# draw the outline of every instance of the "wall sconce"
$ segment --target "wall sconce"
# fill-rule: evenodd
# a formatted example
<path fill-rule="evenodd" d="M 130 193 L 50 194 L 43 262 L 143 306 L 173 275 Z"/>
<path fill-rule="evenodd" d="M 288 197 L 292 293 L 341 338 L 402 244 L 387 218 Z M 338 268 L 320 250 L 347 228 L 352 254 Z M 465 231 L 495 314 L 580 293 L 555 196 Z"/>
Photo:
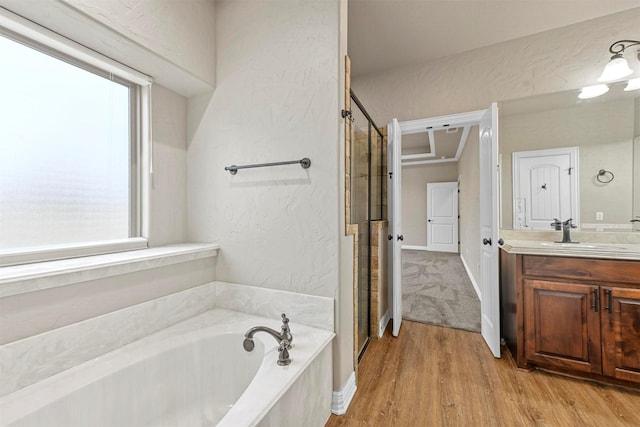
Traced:
<path fill-rule="evenodd" d="M 624 78 L 632 74 L 633 70 L 629 66 L 627 61 L 623 55 L 626 49 L 630 47 L 640 45 L 640 41 L 634 40 L 621 40 L 615 42 L 610 46 L 609 50 L 613 55 L 609 63 L 605 67 L 601 75 L 597 80 L 599 82 L 609 82 Z M 637 52 L 638 60 L 640 60 L 640 48 Z"/>

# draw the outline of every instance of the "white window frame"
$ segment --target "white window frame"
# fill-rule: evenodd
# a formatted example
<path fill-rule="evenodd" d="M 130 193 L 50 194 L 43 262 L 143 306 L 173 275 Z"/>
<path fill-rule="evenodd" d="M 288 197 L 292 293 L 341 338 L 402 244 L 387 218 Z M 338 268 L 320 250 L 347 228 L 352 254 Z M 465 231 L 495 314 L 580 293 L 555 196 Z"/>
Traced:
<path fill-rule="evenodd" d="M 124 81 L 135 86 L 132 92 L 132 108 L 131 145 L 131 165 L 130 188 L 131 192 L 130 237 L 125 239 L 42 246 L 37 248 L 0 250 L 0 267 L 4 266 L 37 262 L 148 248 L 149 216 L 149 186 L 152 160 L 151 127 L 151 78 L 49 30 L 4 9 L 0 8 L 0 34 L 89 71 L 101 75 L 113 76 L 114 80 Z"/>

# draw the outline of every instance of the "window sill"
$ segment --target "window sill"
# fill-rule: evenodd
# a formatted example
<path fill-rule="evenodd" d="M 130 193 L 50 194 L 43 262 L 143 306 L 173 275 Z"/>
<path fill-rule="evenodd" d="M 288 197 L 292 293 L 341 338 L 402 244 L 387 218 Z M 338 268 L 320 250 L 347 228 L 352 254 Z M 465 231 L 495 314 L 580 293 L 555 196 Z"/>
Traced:
<path fill-rule="evenodd" d="M 200 259 L 217 256 L 219 245 L 212 243 L 187 243 L 160 247 L 60 260 L 43 262 L 5 267 L 0 267 L 0 297 L 4 297 L 69 285 L 75 283 L 98 279 Z"/>

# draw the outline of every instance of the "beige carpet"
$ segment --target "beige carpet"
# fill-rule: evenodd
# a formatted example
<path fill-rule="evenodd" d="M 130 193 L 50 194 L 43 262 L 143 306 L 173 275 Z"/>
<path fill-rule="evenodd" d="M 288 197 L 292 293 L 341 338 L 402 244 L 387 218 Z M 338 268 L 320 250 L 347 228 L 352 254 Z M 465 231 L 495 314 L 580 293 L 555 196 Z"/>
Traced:
<path fill-rule="evenodd" d="M 480 332 L 480 303 L 460 259 L 459 254 L 410 250 L 402 250 L 402 293 L 403 319 L 444 326 L 476 332 Z"/>

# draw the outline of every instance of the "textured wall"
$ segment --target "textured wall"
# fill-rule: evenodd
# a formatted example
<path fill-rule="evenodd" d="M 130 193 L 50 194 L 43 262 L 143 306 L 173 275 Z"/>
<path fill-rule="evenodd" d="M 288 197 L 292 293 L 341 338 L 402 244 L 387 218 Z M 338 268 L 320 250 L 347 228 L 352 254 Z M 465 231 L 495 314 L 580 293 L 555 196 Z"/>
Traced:
<path fill-rule="evenodd" d="M 338 243 L 338 117 L 338 3 L 333 1 L 308 2 L 290 1 L 267 2 L 251 1 L 224 1 L 217 4 L 218 86 L 188 149 L 189 205 L 189 238 L 198 241 L 218 241 L 223 249 L 218 264 L 218 280 L 228 281 L 325 296 L 334 297 L 337 289 Z M 225 165 L 270 162 L 297 159 L 308 156 L 313 163 L 308 170 L 296 165 L 244 170 L 233 176 L 224 170 Z"/>
<path fill-rule="evenodd" d="M 403 245 L 422 246 L 427 246 L 427 183 L 446 182 L 453 182 L 457 180 L 458 170 L 457 162 L 428 165 L 412 166 L 403 167 L 402 172 L 402 229 L 404 237 Z"/>
<path fill-rule="evenodd" d="M 150 191 L 150 215 L 149 240 L 150 246 L 159 246 L 174 243 L 184 242 L 188 239 L 186 235 L 187 213 L 186 128 L 187 102 L 185 98 L 157 84 L 152 87 L 153 162 L 154 168 Z"/>
<path fill-rule="evenodd" d="M 215 84 L 215 51 L 214 2 L 210 0 L 120 0 L 116 1 L 94 0 L 56 0 L 69 4 L 101 23 L 115 30 L 148 49 L 157 53 L 209 83 Z"/>
<path fill-rule="evenodd" d="M 340 298 L 339 280 L 352 273 L 343 271 L 341 259 L 348 258 L 351 238 L 344 238 L 343 174 L 340 149 L 342 145 L 340 110 L 342 103 L 340 45 L 341 6 L 338 0 L 306 1 L 233 1 L 216 2 L 217 87 L 210 99 L 199 99 L 196 107 L 202 110 L 202 116 L 189 131 L 193 136 L 188 143 L 188 236 L 191 241 L 218 241 L 221 246 L 216 275 L 219 280 L 335 298 Z M 351 299 L 339 300 L 338 320 L 338 350 L 334 350 L 338 375 L 334 375 L 337 389 L 352 369 Z M 241 170 L 234 177 L 224 170 L 225 166 L 299 159 L 308 156 L 312 163 L 308 170 L 297 165 Z M 350 282 L 345 284 L 346 293 L 353 295 Z"/>
<path fill-rule="evenodd" d="M 593 84 L 609 59 L 608 48 L 612 42 L 622 39 L 640 39 L 640 7 L 624 12 L 466 52 L 420 65 L 397 68 L 382 73 L 362 76 L 353 79 L 352 87 L 375 121 L 380 125 L 395 117 L 402 121 L 483 109 L 487 108 L 491 102 L 571 89 Z"/>

